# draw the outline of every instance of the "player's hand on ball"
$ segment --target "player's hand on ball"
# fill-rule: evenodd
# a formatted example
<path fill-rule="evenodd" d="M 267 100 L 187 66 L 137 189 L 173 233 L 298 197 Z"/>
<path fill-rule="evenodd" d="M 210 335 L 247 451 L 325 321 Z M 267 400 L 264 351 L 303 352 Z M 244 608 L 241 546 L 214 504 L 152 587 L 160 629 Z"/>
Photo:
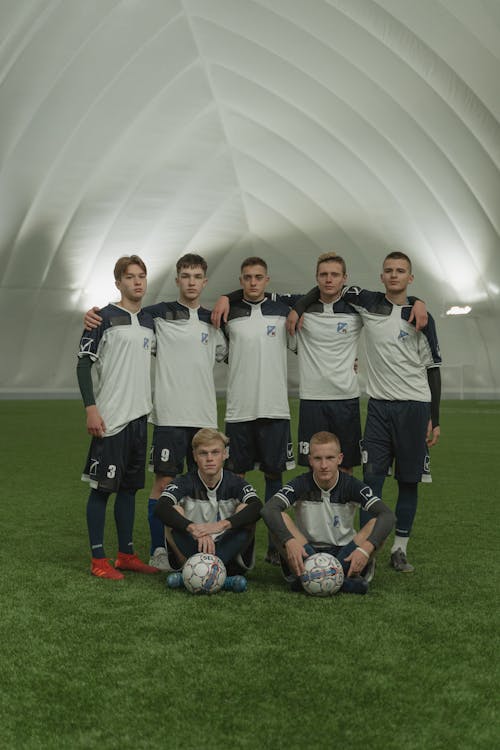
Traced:
<path fill-rule="evenodd" d="M 200 552 L 207 553 L 213 555 L 215 554 L 215 544 L 213 539 L 210 535 L 206 535 L 198 538 L 198 551 Z"/>
<path fill-rule="evenodd" d="M 292 571 L 297 576 L 304 574 L 304 561 L 308 556 L 308 555 L 304 548 L 297 540 L 292 538 L 285 543 L 285 547 L 289 565 Z"/>

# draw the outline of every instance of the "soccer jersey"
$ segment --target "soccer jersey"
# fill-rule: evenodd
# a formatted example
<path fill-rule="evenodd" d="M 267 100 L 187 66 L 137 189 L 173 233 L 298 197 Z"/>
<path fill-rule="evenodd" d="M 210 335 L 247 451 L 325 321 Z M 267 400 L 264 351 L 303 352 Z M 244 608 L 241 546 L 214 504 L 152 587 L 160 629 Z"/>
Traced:
<path fill-rule="evenodd" d="M 300 398 L 310 400 L 334 400 L 355 398 L 359 396 L 358 380 L 354 368 L 360 333 L 362 329 L 362 318 L 352 306 L 341 299 L 331 303 L 316 302 L 307 309 L 304 315 L 302 328 L 297 334 L 298 344 L 297 348 L 300 383 Z"/>
<path fill-rule="evenodd" d="M 430 314 L 427 326 L 421 331 L 417 331 L 414 324 L 408 322 L 412 308 L 411 304 L 399 305 L 391 303 L 382 292 L 373 292 L 354 287 L 346 287 L 343 291 L 343 298 L 357 310 L 362 318 L 366 333 L 367 373 L 367 393 L 372 398 L 386 400 L 409 400 L 431 402 L 431 395 L 425 370 L 441 365 L 441 359 L 434 320 Z"/>
<path fill-rule="evenodd" d="M 155 319 L 158 347 L 156 362 L 153 400 L 152 423 L 161 426 L 202 427 L 217 428 L 217 409 L 213 369 L 215 361 L 221 361 L 227 356 L 227 342 L 222 331 L 215 329 L 210 320 L 210 311 L 201 307 L 194 309 L 185 306 L 178 302 L 162 302 L 145 308 Z"/>
<path fill-rule="evenodd" d="M 287 391 L 287 344 L 286 323 L 289 307 L 281 302 L 265 299 L 257 303 L 250 303 L 243 300 L 231 304 L 226 328 L 230 342 L 226 418 L 226 422 L 240 422 L 263 418 L 279 418 L 290 419 Z"/>
<path fill-rule="evenodd" d="M 132 420 L 149 413 L 151 409 L 151 383 L 150 379 L 151 355 L 155 348 L 154 319 L 144 310 L 132 313 L 115 304 L 109 304 L 99 312 L 102 319 L 101 325 L 89 332 L 85 330 L 80 341 L 79 358 L 88 356 L 95 362 L 94 369 L 97 381 L 94 390 L 97 407 L 106 426 L 105 438 L 118 433 Z"/>
<path fill-rule="evenodd" d="M 238 506 L 256 500 L 260 503 L 254 488 L 240 477 L 228 471 L 222 471 L 221 479 L 215 487 L 209 488 L 203 481 L 197 472 L 183 475 L 166 487 L 160 497 L 171 501 L 174 505 L 180 505 L 183 509 L 187 518 L 194 523 L 209 523 L 229 518 L 235 513 Z M 217 538 L 220 534 L 213 536 Z"/>
<path fill-rule="evenodd" d="M 292 506 L 295 510 L 295 523 L 306 539 L 314 544 L 343 546 L 349 543 L 355 535 L 354 519 L 356 511 L 360 506 L 368 511 L 374 503 L 380 503 L 380 499 L 374 494 L 370 487 L 358 479 L 343 472 L 339 472 L 336 484 L 328 490 L 321 489 L 314 479 L 313 472 L 308 472 L 292 480 L 275 495 L 283 504 L 285 510 Z"/>

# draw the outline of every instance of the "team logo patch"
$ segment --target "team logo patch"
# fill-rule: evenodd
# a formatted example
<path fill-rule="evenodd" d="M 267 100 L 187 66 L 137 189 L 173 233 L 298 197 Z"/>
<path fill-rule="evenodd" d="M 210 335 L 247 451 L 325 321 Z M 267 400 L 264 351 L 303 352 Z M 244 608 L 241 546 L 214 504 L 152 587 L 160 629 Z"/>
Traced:
<path fill-rule="evenodd" d="M 149 350 L 150 339 L 148 337 L 144 337 L 143 343 L 143 347 L 145 350 Z"/>
<path fill-rule="evenodd" d="M 80 344 L 80 353 L 85 353 L 90 352 L 92 348 L 93 340 L 92 338 L 82 337 Z"/>
<path fill-rule="evenodd" d="M 340 525 L 340 520 L 338 515 L 335 515 L 333 521 L 333 526 L 334 528 L 338 528 Z"/>
<path fill-rule="evenodd" d="M 345 322 L 340 322 L 338 323 L 337 324 L 337 333 L 346 334 L 347 332 L 347 323 Z"/>
<path fill-rule="evenodd" d="M 398 336 L 398 340 L 403 341 L 407 338 L 409 334 L 406 332 L 402 330 L 401 329 Z"/>
<path fill-rule="evenodd" d="M 208 345 L 208 333 L 206 332 L 202 332 L 201 335 L 201 343 L 205 345 Z"/>
<path fill-rule="evenodd" d="M 274 325 L 268 325 L 267 328 L 267 336 L 274 337 L 276 336 L 276 326 Z"/>

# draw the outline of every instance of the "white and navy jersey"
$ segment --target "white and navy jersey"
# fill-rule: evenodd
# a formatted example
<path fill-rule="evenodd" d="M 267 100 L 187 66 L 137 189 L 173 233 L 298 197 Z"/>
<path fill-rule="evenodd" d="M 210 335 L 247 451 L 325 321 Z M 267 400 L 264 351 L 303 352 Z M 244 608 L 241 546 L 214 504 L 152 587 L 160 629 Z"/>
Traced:
<path fill-rule="evenodd" d="M 197 472 L 188 473 L 178 478 L 164 489 L 161 496 L 174 504 L 182 507 L 187 518 L 194 523 L 210 523 L 229 518 L 235 513 L 238 506 L 257 500 L 260 506 L 260 501 L 253 486 L 240 477 L 223 469 L 221 479 L 215 487 L 209 488 L 203 481 Z"/>
<path fill-rule="evenodd" d="M 258 303 L 250 303 L 243 300 L 231 304 L 226 329 L 230 341 L 226 417 L 226 422 L 239 422 L 265 418 L 290 419 L 287 390 L 287 344 L 286 321 L 289 310 L 287 305 L 267 298 Z"/>
<path fill-rule="evenodd" d="M 283 511 L 293 506 L 295 511 L 295 523 L 306 539 L 314 544 L 343 546 L 349 543 L 355 535 L 354 524 L 355 512 L 361 507 L 368 511 L 376 503 L 380 503 L 380 499 L 375 495 L 370 487 L 354 477 L 340 471 L 335 486 L 327 490 L 321 489 L 314 479 L 313 472 L 308 472 L 293 479 L 274 496 L 279 499 L 284 506 Z"/>
<path fill-rule="evenodd" d="M 417 332 L 414 324 L 408 323 L 412 308 L 411 304 L 399 305 L 391 303 L 382 292 L 373 292 L 354 287 L 346 287 L 343 291 L 343 298 L 357 310 L 362 318 L 365 330 L 367 361 L 367 393 L 372 399 L 431 402 L 431 395 L 426 370 L 441 365 L 441 357 L 437 339 L 435 323 L 431 315 L 425 329 Z"/>
<path fill-rule="evenodd" d="M 191 309 L 178 302 L 162 302 L 145 308 L 155 319 L 157 342 L 157 351 L 153 400 L 152 422 L 159 426 L 199 427 L 217 428 L 217 410 L 213 368 L 216 361 L 222 361 L 227 355 L 227 341 L 222 331 L 215 328 L 210 321 L 210 311 L 204 308 Z"/>
<path fill-rule="evenodd" d="M 332 303 L 324 303 L 319 300 L 309 305 L 304 314 L 302 328 L 291 341 L 290 348 L 297 352 L 299 367 L 299 394 L 301 399 L 312 400 L 335 400 L 357 398 L 359 394 L 358 378 L 354 368 L 360 334 L 363 323 L 361 317 L 354 308 L 341 298 Z M 304 295 L 300 294 L 273 294 L 271 297 L 291 307 Z"/>
<path fill-rule="evenodd" d="M 151 407 L 151 356 L 155 348 L 155 328 L 152 316 L 144 310 L 132 313 L 117 305 L 111 303 L 98 312 L 102 319 L 101 325 L 91 331 L 84 331 L 80 341 L 78 358 L 89 356 L 95 363 L 93 368 L 96 378 L 94 390 L 96 404 L 106 426 L 105 438 L 118 433 L 133 419 L 149 414 Z"/>
<path fill-rule="evenodd" d="M 315 400 L 333 400 L 357 398 L 359 394 L 358 378 L 354 368 L 360 334 L 363 325 L 361 317 L 353 307 L 341 299 L 329 304 L 319 301 L 308 307 L 304 315 L 302 328 L 297 334 L 298 345 L 297 350 L 299 366 L 300 388 L 300 399 Z"/>

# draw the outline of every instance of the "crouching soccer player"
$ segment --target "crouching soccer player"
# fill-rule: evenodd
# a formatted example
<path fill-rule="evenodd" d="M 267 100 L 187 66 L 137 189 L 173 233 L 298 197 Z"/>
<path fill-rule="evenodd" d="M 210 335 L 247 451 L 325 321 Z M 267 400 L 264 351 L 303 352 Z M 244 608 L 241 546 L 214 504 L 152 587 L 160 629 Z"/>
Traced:
<path fill-rule="evenodd" d="M 264 507 L 261 513 L 277 544 L 282 560 L 282 570 L 292 590 L 301 590 L 300 577 L 304 572 L 304 559 L 316 552 L 323 551 L 333 555 L 341 562 L 345 577 L 341 592 L 365 594 L 374 571 L 374 554 L 390 533 L 394 525 L 395 517 L 391 510 L 376 496 L 368 485 L 339 469 L 343 456 L 338 438 L 331 432 L 318 432 L 313 435 L 310 441 L 309 461 L 312 471 L 297 477 L 279 491 Z M 355 513 L 360 506 L 374 516 L 356 533 L 353 527 Z M 285 512 L 293 506 L 295 510 L 295 524 Z"/>
<path fill-rule="evenodd" d="M 155 343 L 154 323 L 152 317 L 140 308 L 147 285 L 145 264 L 137 255 L 121 257 L 114 268 L 115 284 L 121 294 L 120 303 L 107 305 L 101 312 L 102 322 L 93 332 L 84 331 L 80 343 L 77 377 L 86 411 L 87 430 L 92 439 L 82 479 L 90 483 L 91 489 L 87 504 L 87 522 L 92 556 L 91 573 L 99 578 L 120 579 L 124 577 L 118 569 L 147 573 L 158 573 L 157 569 L 143 563 L 134 552 L 132 537 L 134 521 L 136 490 L 144 487 L 147 440 L 147 416 L 151 408 L 150 362 Z M 112 492 L 116 493 L 114 513 L 118 536 L 119 552 L 114 568 L 107 559 L 104 550 L 104 530 L 107 501 Z M 94 364 L 97 375 L 96 397 L 94 393 L 91 370 Z"/>
<path fill-rule="evenodd" d="M 225 587 L 240 591 L 246 589 L 246 579 L 242 574 L 254 566 L 255 523 L 259 520 L 262 505 L 253 487 L 235 474 L 222 468 L 227 454 L 228 437 L 212 428 L 204 428 L 197 432 L 192 441 L 192 451 L 197 470 L 179 477 L 164 489 L 154 513 L 165 524 L 168 555 L 171 567 L 175 570 L 181 569 L 186 559 L 199 552 L 217 555 L 224 563 L 228 572 Z M 168 575 L 167 584 L 173 588 L 182 586 L 182 576 L 178 571 Z"/>

